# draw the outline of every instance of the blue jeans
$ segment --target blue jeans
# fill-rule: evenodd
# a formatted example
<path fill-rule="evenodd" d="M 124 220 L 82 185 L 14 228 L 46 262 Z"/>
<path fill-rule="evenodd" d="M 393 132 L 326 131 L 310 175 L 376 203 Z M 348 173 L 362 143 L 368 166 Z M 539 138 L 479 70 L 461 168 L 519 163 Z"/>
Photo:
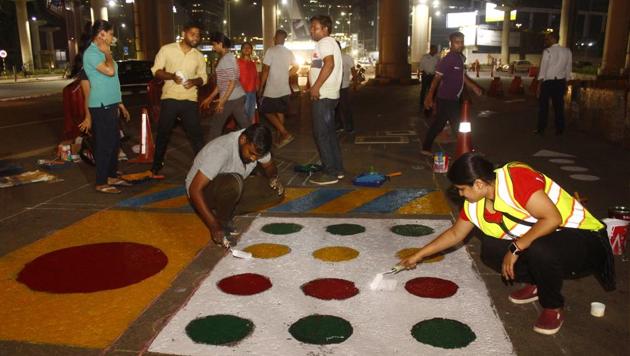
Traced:
<path fill-rule="evenodd" d="M 245 113 L 247 117 L 253 121 L 256 108 L 256 91 L 251 91 L 253 92 L 246 92 L 245 95 Z"/>
<path fill-rule="evenodd" d="M 343 166 L 340 146 L 336 135 L 335 120 L 335 108 L 339 100 L 323 98 L 312 102 L 312 117 L 314 138 L 319 151 L 320 158 L 322 163 L 324 172 L 331 175 L 335 175 L 343 173 Z"/>

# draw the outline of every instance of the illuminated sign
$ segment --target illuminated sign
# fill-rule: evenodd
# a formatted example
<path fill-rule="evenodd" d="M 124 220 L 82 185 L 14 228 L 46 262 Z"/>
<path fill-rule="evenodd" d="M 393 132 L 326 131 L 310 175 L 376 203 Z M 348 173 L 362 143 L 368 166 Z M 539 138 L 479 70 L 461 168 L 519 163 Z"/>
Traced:
<path fill-rule="evenodd" d="M 446 22 L 446 28 L 456 28 L 470 26 L 476 26 L 476 20 L 477 12 L 463 12 L 461 13 L 447 13 Z"/>
<path fill-rule="evenodd" d="M 499 22 L 504 20 L 504 11 L 498 10 L 496 9 L 497 5 L 493 3 L 486 3 L 486 14 L 485 21 L 488 22 Z M 516 20 L 516 10 L 512 10 L 510 13 L 510 20 Z"/>

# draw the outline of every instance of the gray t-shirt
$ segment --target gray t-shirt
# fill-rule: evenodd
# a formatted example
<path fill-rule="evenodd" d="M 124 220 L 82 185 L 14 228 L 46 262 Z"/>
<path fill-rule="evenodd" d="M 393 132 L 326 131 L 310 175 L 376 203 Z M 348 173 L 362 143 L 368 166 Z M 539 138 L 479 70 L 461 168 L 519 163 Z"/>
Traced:
<path fill-rule="evenodd" d="M 292 51 L 291 51 L 282 45 L 275 45 L 266 51 L 263 61 L 264 64 L 269 66 L 269 74 L 264 91 L 263 96 L 273 98 L 283 97 L 292 94 L 289 85 L 289 70 L 292 65 L 297 65 L 296 59 Z"/>
<path fill-rule="evenodd" d="M 205 145 L 195 158 L 192 167 L 186 177 L 185 184 L 187 193 L 192 181 L 199 171 L 210 180 L 214 179 L 219 173 L 235 173 L 240 174 L 243 178 L 247 178 L 255 168 L 258 162 L 263 163 L 267 163 L 271 161 L 271 154 L 268 153 L 257 161 L 245 164 L 241 160 L 238 140 L 244 129 L 232 132 L 217 138 Z"/>
<path fill-rule="evenodd" d="M 245 93 L 241 86 L 239 79 L 240 79 L 240 71 L 234 54 L 230 53 L 226 53 L 219 61 L 215 70 L 216 74 L 217 85 L 221 96 L 227 91 L 228 83 L 230 80 L 234 81 L 234 88 L 228 100 L 235 100 L 245 95 Z"/>

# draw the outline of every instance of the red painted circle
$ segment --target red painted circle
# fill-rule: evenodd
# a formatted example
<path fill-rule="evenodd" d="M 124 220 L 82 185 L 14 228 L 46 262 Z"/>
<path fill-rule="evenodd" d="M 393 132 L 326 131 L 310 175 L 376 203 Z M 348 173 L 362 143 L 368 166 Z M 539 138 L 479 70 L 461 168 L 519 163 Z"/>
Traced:
<path fill-rule="evenodd" d="M 247 295 L 251 295 L 263 292 L 268 289 L 271 288 L 272 284 L 269 278 L 258 274 L 250 273 L 246 273 L 228 277 L 223 279 L 217 283 L 218 288 L 224 292 L 229 294 L 245 296 Z"/>
<path fill-rule="evenodd" d="M 358 294 L 359 292 L 354 283 L 348 280 L 333 278 L 325 278 L 313 280 L 305 284 L 301 287 L 305 295 L 324 300 L 342 300 L 350 298 Z"/>
<path fill-rule="evenodd" d="M 168 264 L 168 258 L 160 249 L 148 245 L 124 242 L 112 242 L 77 246 L 54 251 L 43 255 L 26 264 L 16 279 L 33 290 L 54 293 L 88 293 L 125 287 L 137 283 L 158 273 Z"/>
<path fill-rule="evenodd" d="M 449 297 L 455 294 L 458 289 L 458 285 L 451 281 L 438 278 L 428 277 L 419 277 L 408 281 L 405 285 L 405 289 L 410 293 L 417 296 L 427 298 L 436 298 L 436 299 Z"/>

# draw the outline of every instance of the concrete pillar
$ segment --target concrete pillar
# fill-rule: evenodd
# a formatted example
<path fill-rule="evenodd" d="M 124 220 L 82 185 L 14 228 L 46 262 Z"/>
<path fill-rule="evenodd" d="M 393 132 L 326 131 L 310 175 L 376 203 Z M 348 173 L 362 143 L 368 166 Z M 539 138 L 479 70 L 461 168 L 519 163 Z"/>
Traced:
<path fill-rule="evenodd" d="M 268 48 L 273 46 L 273 38 L 275 34 L 276 30 L 276 0 L 262 0 L 262 20 L 263 44 L 265 52 Z"/>
<path fill-rule="evenodd" d="M 563 47 L 569 47 L 568 39 L 569 29 L 569 22 L 571 4 L 571 0 L 562 0 L 562 4 L 560 17 L 559 36 L 559 45 Z"/>
<path fill-rule="evenodd" d="M 401 80 L 406 80 L 410 78 L 410 73 L 411 69 L 407 59 L 407 51 L 408 53 L 407 41 L 409 22 L 409 0 L 381 0 L 379 10 L 379 28 L 380 32 L 379 55 L 379 61 L 376 67 L 376 77 L 383 78 Z"/>
<path fill-rule="evenodd" d="M 600 70 L 600 74 L 605 75 L 620 75 L 622 70 L 626 64 L 627 50 L 629 37 L 628 18 L 630 18 L 630 2 L 626 0 L 609 0 L 608 16 L 606 26 L 605 39 L 602 63 Z"/>
<path fill-rule="evenodd" d="M 103 20 L 108 21 L 108 1 L 104 0 L 92 0 L 90 1 L 91 9 L 91 15 L 92 22 L 93 24 L 95 20 Z"/>
<path fill-rule="evenodd" d="M 46 46 L 48 51 L 54 52 L 55 50 L 54 43 L 54 39 L 53 32 L 57 30 L 57 29 L 52 28 L 46 30 Z"/>
<path fill-rule="evenodd" d="M 46 24 L 46 21 L 40 20 L 29 21 L 32 45 L 34 64 L 35 68 L 41 68 L 42 66 L 41 50 L 40 31 L 40 25 Z"/>
<path fill-rule="evenodd" d="M 26 5 L 26 0 L 15 0 L 16 10 L 16 17 L 20 42 L 20 46 L 23 65 L 28 66 L 33 66 L 33 55 L 31 43 L 31 39 L 28 21 L 28 17 Z"/>
<path fill-rule="evenodd" d="M 159 41 L 159 46 L 174 42 L 175 38 L 174 34 L 173 17 L 173 0 L 162 0 L 152 5 L 157 8 L 157 29 Z"/>
<path fill-rule="evenodd" d="M 143 44 L 144 31 L 143 33 L 144 28 L 140 20 L 139 10 L 139 6 L 137 2 L 134 2 L 133 6 L 134 26 L 135 45 L 136 55 L 136 59 L 141 60 L 145 60 L 145 52 Z"/>
<path fill-rule="evenodd" d="M 429 29 L 429 7 L 425 4 L 417 4 L 413 6 L 412 21 L 411 50 L 411 61 L 413 65 L 418 65 L 422 56 L 428 52 L 429 43 L 430 41 L 428 29 Z"/>
<path fill-rule="evenodd" d="M 501 40 L 501 65 L 509 64 L 509 45 L 510 21 L 510 16 L 511 8 L 504 7 L 504 17 L 502 29 Z"/>
<path fill-rule="evenodd" d="M 582 37 L 586 37 L 585 38 L 590 36 L 590 17 L 586 12 L 584 15 L 584 23 L 582 33 Z"/>

